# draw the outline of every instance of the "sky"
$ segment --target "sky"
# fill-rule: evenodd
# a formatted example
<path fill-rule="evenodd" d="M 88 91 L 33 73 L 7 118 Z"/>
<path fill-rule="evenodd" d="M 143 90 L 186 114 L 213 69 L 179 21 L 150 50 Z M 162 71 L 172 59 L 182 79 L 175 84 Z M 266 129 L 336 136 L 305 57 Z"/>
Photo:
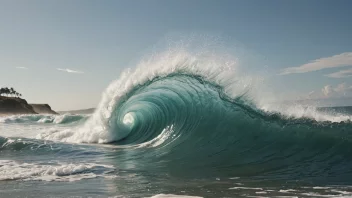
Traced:
<path fill-rule="evenodd" d="M 56 110 L 68 110 L 95 107 L 99 102 L 102 93 L 109 83 L 118 78 L 121 72 L 127 68 L 133 68 L 146 53 L 168 35 L 181 34 L 185 35 L 195 33 L 219 36 L 228 48 L 241 48 L 247 58 L 255 60 L 249 65 L 240 65 L 250 71 L 262 71 L 270 81 L 266 84 L 279 95 L 294 99 L 322 99 L 345 98 L 347 102 L 351 101 L 352 91 L 352 16 L 351 11 L 352 1 L 346 0 L 308 0 L 289 0 L 285 1 L 275 0 L 176 0 L 172 1 L 168 0 L 106 0 L 102 1 L 92 0 L 0 0 L 0 86 L 14 87 L 29 103 L 48 103 Z"/>

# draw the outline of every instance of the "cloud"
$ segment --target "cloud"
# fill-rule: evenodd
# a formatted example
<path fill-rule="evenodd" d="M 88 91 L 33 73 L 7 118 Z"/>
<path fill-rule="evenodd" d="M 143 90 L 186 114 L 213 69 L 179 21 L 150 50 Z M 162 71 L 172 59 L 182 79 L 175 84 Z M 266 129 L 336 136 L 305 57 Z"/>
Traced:
<path fill-rule="evenodd" d="M 309 72 L 316 71 L 328 68 L 342 67 L 347 66 L 351 66 L 352 64 L 352 52 L 347 52 L 340 54 L 329 57 L 328 57 L 317 59 L 303 65 L 296 67 L 292 67 L 286 68 L 281 71 L 280 75 L 285 75 L 295 73 L 304 73 Z"/>
<path fill-rule="evenodd" d="M 27 70 L 29 68 L 25 67 L 16 67 L 16 69 L 23 69 Z"/>
<path fill-rule="evenodd" d="M 327 77 L 334 78 L 342 78 L 351 77 L 352 75 L 352 67 L 351 69 L 343 70 L 333 73 L 326 75 Z"/>
<path fill-rule="evenodd" d="M 66 68 L 66 69 L 57 68 L 57 70 L 69 73 L 83 74 L 85 72 L 70 69 Z"/>
<path fill-rule="evenodd" d="M 322 92 L 325 97 L 336 96 L 345 96 L 351 92 L 352 92 L 352 86 L 348 86 L 346 83 L 342 83 L 338 85 L 335 87 L 330 86 L 332 85 L 327 85 L 322 88 Z"/>
<path fill-rule="evenodd" d="M 333 89 L 331 85 L 327 85 L 323 87 L 321 91 L 322 91 L 323 95 L 327 97 L 327 96 L 331 95 L 332 92 L 333 94 Z"/>

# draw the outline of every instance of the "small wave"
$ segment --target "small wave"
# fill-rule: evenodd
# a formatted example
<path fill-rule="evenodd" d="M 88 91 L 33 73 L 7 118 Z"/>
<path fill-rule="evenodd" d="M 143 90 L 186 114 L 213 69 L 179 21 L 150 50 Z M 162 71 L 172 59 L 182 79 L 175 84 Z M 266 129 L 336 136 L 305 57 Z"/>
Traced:
<path fill-rule="evenodd" d="M 61 149 L 61 146 L 57 144 L 49 143 L 34 139 L 18 138 L 6 138 L 0 137 L 0 152 L 7 150 L 16 151 L 22 151 L 26 152 L 30 151 L 37 152 L 38 150 L 53 151 L 57 151 Z"/>
<path fill-rule="evenodd" d="M 69 124 L 77 122 L 82 120 L 86 120 L 89 116 L 90 115 L 75 115 L 71 114 L 57 115 L 51 115 L 35 114 L 29 115 L 25 114 L 27 115 L 14 115 L 0 118 L 0 123 L 26 123 L 30 124 L 39 123 L 44 123 L 65 124 Z"/>
<path fill-rule="evenodd" d="M 107 173 L 115 170 L 114 166 L 91 163 L 70 164 L 66 163 L 37 164 L 33 163 L 23 163 L 10 160 L 0 160 L 0 181 L 5 180 L 14 180 L 31 181 L 35 180 L 46 181 L 62 181 L 71 182 L 86 179 L 100 177 L 105 177 Z"/>

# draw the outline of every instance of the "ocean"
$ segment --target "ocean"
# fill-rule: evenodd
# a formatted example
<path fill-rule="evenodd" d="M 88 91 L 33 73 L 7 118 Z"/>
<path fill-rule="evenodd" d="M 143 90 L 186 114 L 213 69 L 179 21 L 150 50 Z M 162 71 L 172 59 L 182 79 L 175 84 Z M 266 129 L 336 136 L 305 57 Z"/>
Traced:
<path fill-rule="evenodd" d="M 291 104 L 266 103 L 246 77 L 236 77 L 236 71 L 220 63 L 180 53 L 176 55 L 167 54 L 152 60 L 141 62 L 134 71 L 126 71 L 107 87 L 95 112 L 89 115 L 14 115 L 0 118 L 0 197 L 151 197 L 155 198 L 170 197 L 352 197 L 352 122 L 352 111 L 351 107 L 328 108 Z"/>

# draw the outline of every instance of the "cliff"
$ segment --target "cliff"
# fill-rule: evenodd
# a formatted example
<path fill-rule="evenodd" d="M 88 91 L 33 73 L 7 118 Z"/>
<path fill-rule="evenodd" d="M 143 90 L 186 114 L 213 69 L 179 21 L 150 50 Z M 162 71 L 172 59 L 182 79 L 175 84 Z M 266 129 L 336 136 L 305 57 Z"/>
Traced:
<path fill-rule="evenodd" d="M 36 114 L 36 112 L 34 111 L 32 106 L 28 104 L 26 100 L 19 98 L 8 97 L 0 96 L 0 114 Z"/>
<path fill-rule="evenodd" d="M 30 104 L 35 112 L 41 114 L 58 114 L 57 112 L 53 111 L 49 105 L 47 104 Z"/>
<path fill-rule="evenodd" d="M 20 98 L 8 97 L 0 96 L 0 114 L 50 114 L 57 114 L 56 112 L 52 110 L 50 106 L 47 104 L 28 104 L 26 100 Z"/>

